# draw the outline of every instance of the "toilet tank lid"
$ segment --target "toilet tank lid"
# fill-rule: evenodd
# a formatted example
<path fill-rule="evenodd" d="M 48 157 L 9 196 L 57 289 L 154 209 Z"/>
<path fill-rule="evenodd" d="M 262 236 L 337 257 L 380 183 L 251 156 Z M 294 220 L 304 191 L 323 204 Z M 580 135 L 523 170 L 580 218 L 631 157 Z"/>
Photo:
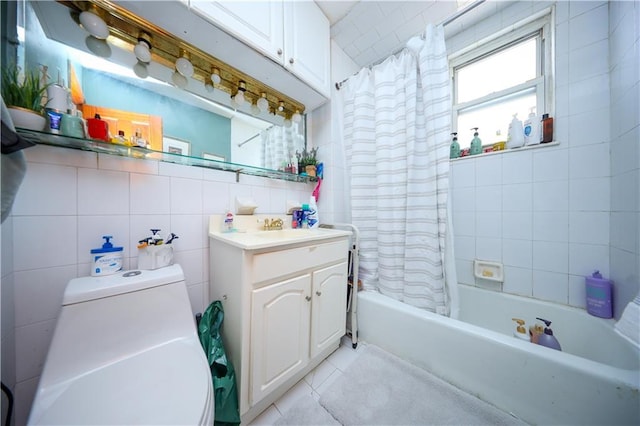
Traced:
<path fill-rule="evenodd" d="M 91 276 L 72 279 L 67 286 L 63 298 L 63 305 L 68 305 L 117 295 L 182 281 L 184 280 L 184 273 L 179 263 L 154 270 L 142 270 L 120 271 L 115 274 L 95 277 Z"/>

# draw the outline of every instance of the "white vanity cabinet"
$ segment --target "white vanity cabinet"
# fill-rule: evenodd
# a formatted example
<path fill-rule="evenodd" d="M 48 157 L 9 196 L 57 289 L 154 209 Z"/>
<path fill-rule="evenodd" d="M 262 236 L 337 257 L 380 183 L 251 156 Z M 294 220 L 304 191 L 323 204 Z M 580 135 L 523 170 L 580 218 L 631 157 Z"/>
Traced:
<path fill-rule="evenodd" d="M 228 1 L 190 0 L 191 9 L 235 37 L 276 61 L 326 97 L 330 97 L 330 23 L 319 7 L 312 1 Z"/>
<path fill-rule="evenodd" d="M 242 422 L 249 422 L 336 349 L 345 331 L 347 284 L 348 233 L 337 233 L 336 236 L 319 241 L 308 241 L 254 249 L 241 248 L 214 238 L 210 238 L 210 300 L 222 300 L 225 315 L 222 331 L 227 355 L 232 361 L 236 370 Z"/>

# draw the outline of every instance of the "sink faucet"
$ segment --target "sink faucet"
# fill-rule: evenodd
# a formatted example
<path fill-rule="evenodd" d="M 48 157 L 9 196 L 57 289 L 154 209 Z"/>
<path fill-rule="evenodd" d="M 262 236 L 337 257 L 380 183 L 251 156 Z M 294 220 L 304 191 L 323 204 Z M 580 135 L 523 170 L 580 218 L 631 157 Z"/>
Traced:
<path fill-rule="evenodd" d="M 282 230 L 283 226 L 283 220 L 281 219 L 273 219 L 269 220 L 267 217 L 264 222 L 264 230 Z"/>

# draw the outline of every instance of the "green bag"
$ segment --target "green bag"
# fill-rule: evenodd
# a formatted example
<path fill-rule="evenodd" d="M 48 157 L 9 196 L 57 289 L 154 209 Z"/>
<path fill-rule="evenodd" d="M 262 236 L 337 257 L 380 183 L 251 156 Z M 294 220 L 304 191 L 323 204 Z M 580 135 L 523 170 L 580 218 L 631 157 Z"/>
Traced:
<path fill-rule="evenodd" d="M 227 359 L 220 331 L 224 316 L 223 308 L 221 301 L 213 301 L 203 314 L 198 327 L 199 339 L 207 357 L 212 376 L 215 404 L 215 425 L 221 426 L 226 425 L 240 425 L 237 385 L 235 379 L 235 372 L 231 361 Z"/>

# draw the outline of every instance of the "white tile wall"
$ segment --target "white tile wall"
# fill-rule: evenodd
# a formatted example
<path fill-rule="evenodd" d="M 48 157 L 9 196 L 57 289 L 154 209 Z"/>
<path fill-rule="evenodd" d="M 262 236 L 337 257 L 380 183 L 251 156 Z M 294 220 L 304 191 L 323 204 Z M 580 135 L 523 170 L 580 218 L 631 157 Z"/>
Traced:
<path fill-rule="evenodd" d="M 124 268 L 137 266 L 137 242 L 150 234 L 150 228 L 159 228 L 163 237 L 174 231 L 179 237 L 174 243 L 175 259 L 183 267 L 193 313 L 202 311 L 208 306 L 208 215 L 224 213 L 228 208 L 234 208 L 235 195 L 250 195 L 260 203 L 260 210 L 265 213 L 284 211 L 286 200 L 307 201 L 313 185 L 280 181 L 241 175 L 239 183 L 235 183 L 235 174 L 173 164 L 125 158 L 43 146 L 36 146 L 25 151 L 28 163 L 27 174 L 18 194 L 12 215 L 2 226 L 3 373 L 9 366 L 16 376 L 8 381 L 16 386 L 16 425 L 25 423 L 60 308 L 64 288 L 71 278 L 89 275 L 90 249 L 102 246 L 102 235 L 112 235 L 114 245 L 124 247 Z M 12 342 L 5 343 L 6 336 L 15 342 L 15 362 L 5 354 L 5 349 L 12 347 Z M 5 307 L 6 296 L 12 302 L 9 309 Z M 8 313 L 13 317 L 11 321 L 4 321 Z"/>
<path fill-rule="evenodd" d="M 606 275 L 613 274 L 608 254 L 610 241 L 628 249 L 638 240 L 632 236 L 638 226 L 627 226 L 632 232 L 613 231 L 614 223 L 633 223 L 631 215 L 637 215 L 637 198 L 630 191 L 638 192 L 637 174 L 638 164 L 637 136 L 619 139 L 620 149 L 612 149 L 611 136 L 617 120 L 624 121 L 623 127 L 635 132 L 638 124 L 629 126 L 630 116 L 613 117 L 610 99 L 610 66 L 608 61 L 610 46 L 607 2 L 556 2 L 556 76 L 554 135 L 560 145 L 498 155 L 452 161 L 452 194 L 456 258 L 459 281 L 479 285 L 469 272 L 472 256 L 500 261 L 505 265 L 505 280 L 502 291 L 584 307 L 584 276 L 599 268 Z M 502 10 L 500 16 L 488 18 L 506 26 L 543 5 L 529 2 L 520 2 Z M 635 66 L 628 60 L 630 45 L 621 50 L 618 74 L 633 75 L 628 68 Z M 629 215 L 611 215 L 612 203 L 628 209 Z M 619 90 L 622 105 L 629 105 L 628 88 Z M 481 31 L 477 25 L 465 31 L 474 34 L 472 41 L 479 40 Z M 625 25 L 625 13 L 618 11 L 615 18 L 620 25 Z M 614 169 L 619 163 L 625 171 L 617 178 Z M 501 200 L 501 208 L 493 209 L 492 200 Z M 470 217 L 476 217 L 475 229 L 467 223 Z M 490 221 L 491 213 L 496 221 L 501 218 L 501 227 Z M 629 256 L 616 264 L 631 264 Z M 484 21 L 481 28 L 491 27 L 492 23 Z M 454 38 L 468 37 L 463 31 Z M 619 34 L 627 34 L 627 30 L 619 29 Z M 637 10 L 627 5 L 626 10 Z"/>
<path fill-rule="evenodd" d="M 615 1 L 609 3 L 609 60 L 611 79 L 610 99 L 611 143 L 610 169 L 611 173 L 611 204 L 609 253 L 611 277 L 614 281 L 614 316 L 619 317 L 629 301 L 633 299 L 640 291 L 640 157 L 638 143 L 640 139 L 640 28 L 640 5 L 636 2 L 627 2 Z"/>

